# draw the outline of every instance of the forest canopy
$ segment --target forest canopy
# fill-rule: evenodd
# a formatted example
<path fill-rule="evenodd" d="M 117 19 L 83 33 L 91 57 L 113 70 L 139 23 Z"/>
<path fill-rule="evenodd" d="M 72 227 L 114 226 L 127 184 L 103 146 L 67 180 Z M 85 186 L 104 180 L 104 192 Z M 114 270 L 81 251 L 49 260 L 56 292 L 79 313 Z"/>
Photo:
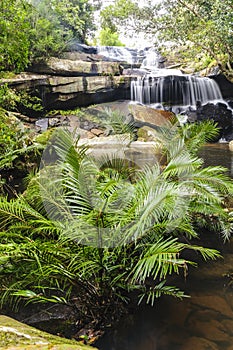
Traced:
<path fill-rule="evenodd" d="M 222 70 L 232 74 L 233 48 L 233 5 L 232 0 L 212 0 L 208 1 L 204 0 L 166 0 L 154 2 L 148 0 L 143 7 L 140 1 L 134 0 L 116 0 L 114 4 L 107 7 L 101 12 L 103 27 L 109 27 L 115 31 L 120 28 L 124 27 L 127 33 L 131 27 L 132 33 L 138 32 L 142 32 L 145 36 L 148 35 L 156 46 L 169 42 L 170 48 L 173 43 L 173 49 L 179 50 L 180 56 L 184 59 L 192 60 L 196 57 L 201 57 L 205 56 L 206 64 L 210 61 L 214 61 Z"/>
<path fill-rule="evenodd" d="M 181 60 L 186 61 L 202 60 L 202 64 L 206 67 L 210 64 L 219 66 L 221 70 L 228 74 L 232 74 L 233 48 L 233 7 L 232 0 L 165 0 L 161 1 L 115 0 L 112 5 L 103 8 L 101 15 L 102 43 L 119 45 L 118 34 L 124 30 L 127 35 L 130 31 L 134 36 L 139 32 L 150 38 L 151 45 L 167 47 L 165 43 L 171 44 L 167 50 L 175 52 Z M 31 63 L 52 56 L 57 56 L 77 42 L 82 43 L 87 43 L 87 38 L 96 36 L 95 15 L 95 10 L 100 8 L 105 2 L 97 0 L 0 0 L 0 70 L 14 71 L 18 72 L 23 70 Z"/>
<path fill-rule="evenodd" d="M 58 1 L 52 0 L 1 0 L 0 5 L 0 70 L 21 71 L 31 63 L 48 57 L 52 55 L 58 56 L 65 49 L 74 42 L 78 42 L 85 43 L 88 35 L 95 31 L 94 21 L 93 16 L 95 8 L 88 0 L 62 0 Z"/>

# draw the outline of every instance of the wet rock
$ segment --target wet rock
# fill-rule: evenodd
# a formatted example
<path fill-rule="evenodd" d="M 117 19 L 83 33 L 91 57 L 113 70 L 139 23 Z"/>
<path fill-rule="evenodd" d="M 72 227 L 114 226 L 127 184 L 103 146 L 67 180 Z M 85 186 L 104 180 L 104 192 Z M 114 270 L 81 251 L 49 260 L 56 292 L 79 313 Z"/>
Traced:
<path fill-rule="evenodd" d="M 223 282 L 224 275 L 229 274 L 232 272 L 233 260 L 233 255 L 231 254 L 225 253 L 223 259 L 219 259 L 216 261 L 211 261 L 208 266 L 202 266 L 201 275 L 197 270 L 193 272 L 193 276 L 197 277 L 200 280 L 206 280 L 204 281 L 210 280 L 208 281 L 215 280 L 222 280 Z"/>
<path fill-rule="evenodd" d="M 106 151 L 113 149 L 116 153 L 118 148 L 123 150 L 128 147 L 131 141 L 131 136 L 128 134 L 122 134 L 118 135 L 113 135 L 106 137 L 102 136 L 100 137 L 96 137 L 92 139 L 86 139 L 80 140 L 79 145 L 85 144 L 86 145 L 93 149 L 97 148 L 98 151 L 98 149 L 102 149 Z"/>
<path fill-rule="evenodd" d="M 227 317 L 233 318 L 233 313 L 225 299 L 222 298 L 222 297 L 215 295 L 205 295 L 203 296 L 193 296 L 191 300 L 191 303 L 198 306 L 203 307 L 207 309 L 214 310 L 218 312 L 224 316 Z"/>
<path fill-rule="evenodd" d="M 44 119 L 40 119 L 35 122 L 35 124 L 38 132 L 39 131 L 43 132 L 46 131 L 48 128 L 48 118 L 42 118 Z"/>
<path fill-rule="evenodd" d="M 223 324 L 217 321 L 212 319 L 207 322 L 203 322 L 197 319 L 193 319 L 190 323 L 190 330 L 195 334 L 197 334 L 202 337 L 212 341 L 222 342 L 226 342 L 229 340 L 229 336 L 226 329 Z"/>
<path fill-rule="evenodd" d="M 233 350 L 233 338 L 231 338 L 230 342 L 231 346 L 230 344 L 226 349 L 227 350 Z"/>
<path fill-rule="evenodd" d="M 96 54 L 97 52 L 97 47 L 93 46 L 89 46 L 84 44 L 78 43 L 75 41 L 76 42 L 71 42 L 69 45 L 69 50 L 77 52 L 82 52 L 90 54 Z"/>
<path fill-rule="evenodd" d="M 233 85 L 233 83 L 229 81 L 225 75 L 221 74 L 215 74 L 217 75 L 212 75 L 211 78 L 215 80 L 217 82 L 223 96 L 223 98 L 227 98 L 232 97 Z"/>
<path fill-rule="evenodd" d="M 197 118 L 197 114 L 196 111 L 186 111 L 187 119 L 187 121 L 191 123 L 196 122 Z"/>
<path fill-rule="evenodd" d="M 83 62 L 86 64 L 93 65 L 87 69 L 92 69 L 92 74 L 72 72 L 64 74 L 61 67 L 60 75 L 45 75 L 30 73 L 29 72 L 22 76 L 22 75 L 17 76 L 13 79 L 7 79 L 2 82 L 7 84 L 18 91 L 26 90 L 30 93 L 34 93 L 36 88 L 38 90 L 42 99 L 44 108 L 49 110 L 60 109 L 71 109 L 77 107 L 89 106 L 93 104 L 97 104 L 122 99 L 130 99 L 130 77 L 115 75 L 109 72 L 100 74 L 95 70 L 100 68 L 94 62 Z M 103 65 L 101 67 L 104 71 L 104 64 L 109 62 L 99 62 Z M 109 70 L 114 70 L 113 68 L 109 68 Z"/>
<path fill-rule="evenodd" d="M 146 126 L 142 126 L 144 127 L 139 128 L 137 132 L 137 140 L 140 141 L 145 141 L 143 142 L 149 141 L 153 141 L 156 139 L 155 130 L 153 128 Z"/>
<path fill-rule="evenodd" d="M 226 299 L 229 305 L 229 306 L 233 312 L 233 290 L 232 292 L 228 292 L 226 295 Z M 227 288 L 231 288 L 232 291 L 233 288 L 232 283 L 233 277 L 232 275 L 231 278 L 229 282 L 231 283 L 231 285 Z"/>
<path fill-rule="evenodd" d="M 208 309 L 198 310 L 193 312 L 194 308 L 191 313 L 188 316 L 186 322 L 187 325 L 189 325 L 189 324 L 194 318 L 201 322 L 209 322 L 209 320 L 214 319 L 218 319 L 219 313 L 216 311 Z"/>
<path fill-rule="evenodd" d="M 76 131 L 75 132 L 75 136 L 80 138 L 80 140 L 84 140 L 84 144 L 85 142 L 85 140 L 88 139 L 95 138 L 95 135 L 90 132 L 90 131 L 82 129 L 77 127 L 74 130 L 71 126 L 70 128 L 67 128 L 72 132 Z"/>
<path fill-rule="evenodd" d="M 95 130 L 99 129 L 99 124 L 91 121 L 89 120 L 84 120 L 80 121 L 79 125 L 81 126 L 79 127 L 85 130 L 92 131 L 90 130 Z"/>
<path fill-rule="evenodd" d="M 171 112 L 162 110 L 159 110 L 137 104 L 133 104 L 129 106 L 129 108 L 132 114 L 137 125 L 140 127 L 145 125 L 156 128 L 156 126 L 162 126 L 167 124 L 168 126 L 174 120 L 176 120 L 175 114 Z"/>
<path fill-rule="evenodd" d="M 233 320 L 231 320 L 225 319 L 227 320 L 223 320 L 222 322 L 225 328 L 229 333 L 229 334 L 233 335 Z"/>
<path fill-rule="evenodd" d="M 218 346 L 213 342 L 203 338 L 199 337 L 191 337 L 181 346 L 180 350 L 219 350 Z"/>
<path fill-rule="evenodd" d="M 67 350 L 86 350 L 90 349 L 94 350 L 94 348 L 78 343 L 78 342 L 62 338 L 47 333 L 19 322 L 13 319 L 6 316 L 0 315 L 0 342 L 2 350 Z"/>
<path fill-rule="evenodd" d="M 50 127 L 56 127 L 61 125 L 61 119 L 56 117 L 52 117 L 54 118 L 49 118 L 48 122 Z"/>
<path fill-rule="evenodd" d="M 94 128 L 90 130 L 92 134 L 96 135 L 94 136 L 99 136 L 104 134 L 103 130 L 95 128 Z"/>
<path fill-rule="evenodd" d="M 229 141 L 231 137 L 231 133 L 233 132 L 233 120 L 232 111 L 228 108 L 227 104 L 221 103 L 214 104 L 212 103 L 208 103 L 204 105 L 197 103 L 197 120 L 200 121 L 209 120 L 213 120 L 217 125 L 220 129 L 220 133 L 219 138 L 224 137 L 228 141 Z"/>

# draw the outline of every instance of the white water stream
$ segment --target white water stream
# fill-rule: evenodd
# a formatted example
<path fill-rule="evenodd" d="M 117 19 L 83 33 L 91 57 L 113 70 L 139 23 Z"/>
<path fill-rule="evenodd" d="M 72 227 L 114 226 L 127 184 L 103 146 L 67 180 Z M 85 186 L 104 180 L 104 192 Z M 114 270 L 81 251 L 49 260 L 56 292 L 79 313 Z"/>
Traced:
<path fill-rule="evenodd" d="M 131 100 L 146 104 L 158 103 L 162 104 L 165 103 L 173 105 L 178 104 L 184 106 L 188 106 L 195 107 L 198 100 L 203 104 L 218 100 L 222 100 L 222 95 L 218 85 L 213 79 L 188 75 L 167 75 L 171 73 L 168 69 L 158 70 L 158 75 L 153 75 L 149 74 L 142 77 L 135 78 L 131 83 Z"/>

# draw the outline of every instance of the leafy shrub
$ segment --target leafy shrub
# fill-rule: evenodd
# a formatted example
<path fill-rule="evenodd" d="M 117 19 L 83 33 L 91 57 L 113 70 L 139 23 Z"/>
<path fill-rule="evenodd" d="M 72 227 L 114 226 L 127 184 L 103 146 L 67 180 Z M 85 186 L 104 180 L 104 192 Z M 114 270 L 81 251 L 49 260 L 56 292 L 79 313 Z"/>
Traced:
<path fill-rule="evenodd" d="M 0 85 L 0 107 L 1 107 L 8 110 L 15 110 L 16 108 L 17 103 L 21 102 L 20 101 L 20 97 L 14 89 L 8 87 L 8 84 L 2 84 L 4 85 Z"/>
<path fill-rule="evenodd" d="M 52 164 L 46 164 L 30 182 L 26 192 L 18 198 L 10 202 L 2 199 L 0 203 L 0 229 L 3 241 L 0 245 L 0 276 L 2 283 L 0 290 L 1 304 L 9 303 L 17 308 L 21 302 L 67 303 L 90 320 L 105 318 L 105 322 L 117 314 L 121 303 L 130 301 L 130 291 L 137 292 L 140 302 L 144 300 L 152 305 L 162 293 L 182 298 L 186 295 L 176 287 L 167 285 L 167 277 L 182 270 L 185 275 L 189 265 L 195 265 L 195 261 L 191 261 L 186 258 L 185 252 L 194 250 L 206 260 L 219 258 L 219 253 L 215 250 L 195 245 L 191 239 L 198 237 L 197 227 L 209 226 L 228 239 L 232 231 L 232 219 L 224 208 L 224 199 L 233 194 L 232 181 L 225 176 L 223 167 L 213 167 L 203 168 L 203 161 L 195 155 L 191 155 L 185 145 L 190 129 L 182 137 L 178 129 L 173 126 L 167 129 L 163 128 L 156 133 L 159 147 L 164 156 L 162 165 L 159 161 L 153 165 L 138 169 L 125 169 L 123 159 L 105 156 L 101 162 L 87 155 L 85 147 L 77 147 L 78 143 L 67 131 L 59 130 L 57 136 L 49 145 L 46 155 L 56 154 Z"/>

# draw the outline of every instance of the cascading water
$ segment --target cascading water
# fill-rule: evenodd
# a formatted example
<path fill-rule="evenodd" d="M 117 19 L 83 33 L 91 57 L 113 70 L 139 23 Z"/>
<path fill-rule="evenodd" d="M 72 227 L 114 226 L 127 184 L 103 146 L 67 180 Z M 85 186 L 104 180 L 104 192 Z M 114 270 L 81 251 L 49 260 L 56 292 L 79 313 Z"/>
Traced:
<path fill-rule="evenodd" d="M 97 46 L 97 53 L 103 56 L 110 60 L 116 60 L 114 61 L 124 62 L 133 65 L 141 65 L 141 68 L 154 67 L 159 68 L 163 67 L 164 58 L 161 56 L 155 48 L 136 49 L 118 46 Z"/>
<path fill-rule="evenodd" d="M 150 105 L 151 108 L 169 110 L 173 112 L 178 116 L 180 123 L 191 122 L 196 120 L 201 121 L 211 119 L 218 125 L 220 131 L 219 135 L 222 141 L 228 141 L 233 139 L 233 110 L 226 101 L 224 101 L 219 87 L 215 80 L 210 78 L 182 74 L 180 71 L 176 72 L 170 69 L 161 69 L 155 68 L 153 72 L 133 78 L 131 81 L 131 100 L 144 104 Z"/>
<path fill-rule="evenodd" d="M 146 104 L 165 104 L 196 107 L 197 100 L 203 104 L 217 100 L 222 100 L 222 95 L 217 83 L 213 79 L 186 75 L 178 75 L 155 76 L 147 74 L 143 77 L 138 77 L 131 81 L 131 100 Z M 170 70 L 166 69 L 167 70 L 161 70 L 161 75 L 165 72 L 169 75 Z"/>
<path fill-rule="evenodd" d="M 164 109 L 172 111 L 177 115 L 181 123 L 190 122 L 197 120 L 213 119 L 217 124 L 221 132 L 223 139 L 228 140 L 233 138 L 233 128 L 232 123 L 233 113 L 232 109 L 227 102 L 223 100 L 221 92 L 219 87 L 215 80 L 210 78 L 184 74 L 179 69 L 164 68 L 164 63 L 165 59 L 161 56 L 157 49 L 153 47 L 148 47 L 144 49 L 135 49 L 124 47 L 101 46 L 103 47 L 97 47 L 98 54 L 104 56 L 106 60 L 112 60 L 120 62 L 123 67 L 123 74 L 130 76 L 131 82 L 131 100 L 144 104 L 149 104 L 151 108 L 160 109 Z M 130 63 L 131 68 L 127 67 Z"/>
<path fill-rule="evenodd" d="M 126 62 L 130 64 L 137 63 L 138 59 L 136 50 L 131 49 L 123 47 L 105 46 L 98 46 L 97 49 L 97 53 L 109 59 L 109 60 L 113 60 L 122 62 Z"/>

